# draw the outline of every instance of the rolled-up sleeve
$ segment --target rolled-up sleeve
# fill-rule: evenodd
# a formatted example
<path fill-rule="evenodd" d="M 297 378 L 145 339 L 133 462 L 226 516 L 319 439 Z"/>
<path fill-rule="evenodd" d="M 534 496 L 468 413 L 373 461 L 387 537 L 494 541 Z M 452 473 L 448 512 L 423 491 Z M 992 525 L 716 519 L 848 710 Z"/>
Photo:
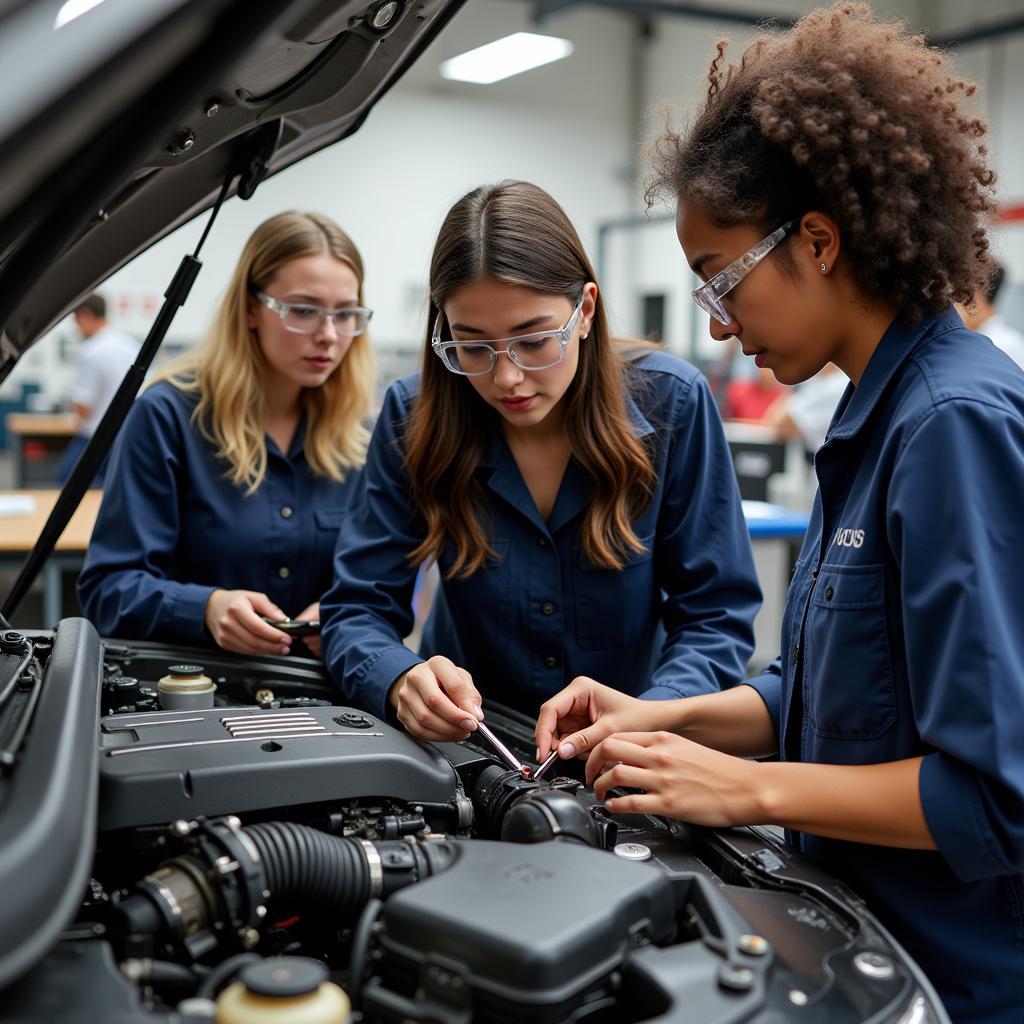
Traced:
<path fill-rule="evenodd" d="M 101 506 L 77 588 L 84 612 L 102 635 L 177 641 L 202 641 L 205 637 L 204 617 L 206 604 L 215 587 L 181 582 L 168 578 L 180 534 L 181 452 L 185 449 L 178 422 L 169 403 L 150 391 L 135 401 L 112 454 Z"/>
<path fill-rule="evenodd" d="M 697 376 L 687 388 L 681 388 L 672 419 L 663 501 L 659 514 L 655 551 L 659 583 L 664 594 L 663 611 L 666 639 L 648 691 L 640 695 L 647 699 L 664 699 L 706 693 L 733 686 L 741 680 L 754 646 L 753 621 L 762 600 L 732 461 L 716 407 L 704 377 Z"/>
<path fill-rule="evenodd" d="M 334 582 L 321 601 L 322 635 L 327 669 L 349 699 L 380 717 L 386 715 L 388 689 L 398 677 L 423 660 L 401 642 L 411 632 L 414 620 L 412 602 L 416 572 L 407 559 L 425 535 L 425 525 L 411 503 L 400 433 L 409 409 L 409 396 L 398 381 L 387 391 L 368 451 L 364 473 L 345 529 L 340 532 L 334 558 Z"/>
<path fill-rule="evenodd" d="M 772 721 L 776 736 L 781 738 L 782 734 L 781 720 L 782 708 L 782 694 L 781 659 L 777 659 L 766 667 L 758 676 L 744 680 L 744 684 L 752 687 L 760 696 L 764 702 Z"/>
<path fill-rule="evenodd" d="M 1021 626 L 1024 586 L 1021 560 L 1024 549 L 1024 425 L 1018 415 L 994 403 L 959 399 L 938 404 L 920 423 L 899 454 L 893 473 L 888 515 L 889 540 L 900 565 L 906 649 L 914 716 L 919 734 L 931 750 L 924 758 L 918 785 L 926 821 L 941 854 L 962 881 L 1024 871 L 1024 745 L 1021 741 L 1024 706 L 1024 630 Z"/>

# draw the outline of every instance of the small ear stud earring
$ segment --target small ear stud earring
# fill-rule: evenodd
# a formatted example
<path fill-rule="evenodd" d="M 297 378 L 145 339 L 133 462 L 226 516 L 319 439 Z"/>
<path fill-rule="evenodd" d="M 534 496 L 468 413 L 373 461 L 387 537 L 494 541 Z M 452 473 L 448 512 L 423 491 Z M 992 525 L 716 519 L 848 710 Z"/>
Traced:
<path fill-rule="evenodd" d="M 822 272 L 826 272 L 828 268 L 827 263 L 823 262 L 820 265 L 820 269 Z"/>

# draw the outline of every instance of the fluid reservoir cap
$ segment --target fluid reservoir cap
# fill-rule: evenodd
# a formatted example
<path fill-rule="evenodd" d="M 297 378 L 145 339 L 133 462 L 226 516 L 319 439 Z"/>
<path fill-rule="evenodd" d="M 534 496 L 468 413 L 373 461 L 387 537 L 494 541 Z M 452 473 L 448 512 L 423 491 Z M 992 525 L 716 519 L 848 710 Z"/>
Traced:
<path fill-rule="evenodd" d="M 5 653 L 16 653 L 21 651 L 28 646 L 27 638 L 22 634 L 14 630 L 9 630 L 0 634 L 0 649 Z"/>
<path fill-rule="evenodd" d="M 246 965 L 239 974 L 239 979 L 250 993 L 269 998 L 293 998 L 315 992 L 328 978 L 327 968 L 317 961 L 300 957 L 276 957 Z"/>
<path fill-rule="evenodd" d="M 169 666 L 168 671 L 170 675 L 187 678 L 201 676 L 204 672 L 204 667 L 199 665 L 191 664 L 178 664 Z"/>
<path fill-rule="evenodd" d="M 637 843 L 619 843 L 614 848 L 614 853 L 621 858 L 634 861 L 645 861 L 652 858 L 652 853 L 649 847 L 645 845 Z"/>

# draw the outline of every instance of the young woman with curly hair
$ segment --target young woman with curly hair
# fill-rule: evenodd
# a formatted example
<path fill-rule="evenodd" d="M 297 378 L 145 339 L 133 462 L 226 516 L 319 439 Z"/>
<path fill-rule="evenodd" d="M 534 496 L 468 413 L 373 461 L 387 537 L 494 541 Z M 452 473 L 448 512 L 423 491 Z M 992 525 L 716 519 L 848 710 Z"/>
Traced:
<path fill-rule="evenodd" d="M 966 330 L 952 304 L 967 301 L 988 273 L 985 221 L 994 206 L 980 120 L 965 108 L 974 87 L 958 78 L 947 57 L 861 5 L 843 4 L 805 16 L 788 32 L 759 39 L 723 73 L 724 43 L 711 66 L 708 100 L 688 131 L 660 138 L 653 192 L 666 191 L 677 201 L 677 233 L 687 261 L 704 282 L 694 293 L 718 339 L 738 337 L 745 353 L 787 385 L 805 381 L 831 360 L 851 379 L 815 460 L 819 491 L 788 595 L 780 658 L 766 673 L 726 692 L 647 706 L 583 680 L 544 705 L 536 732 L 541 753 L 560 744 L 566 757 L 589 752 L 588 774 L 601 798 L 620 786 L 646 792 L 608 799 L 612 811 L 657 813 L 715 827 L 770 822 L 785 825 L 794 844 L 851 884 L 924 968 L 956 1021 L 1019 1024 L 1024 1018 L 1024 639 L 1019 610 L 1024 606 L 1024 375 L 987 339 Z M 778 762 L 745 759 L 778 752 Z"/>
<path fill-rule="evenodd" d="M 368 453 L 364 481 L 336 553 L 334 587 L 323 599 L 325 652 L 329 668 L 351 698 L 383 716 L 391 710 L 413 735 L 430 740 L 465 738 L 474 728 L 484 696 L 535 715 L 539 705 L 577 675 L 596 675 L 621 690 L 654 700 L 716 690 L 740 680 L 753 645 L 752 620 L 761 599 L 727 445 L 707 383 L 691 365 L 650 347 L 612 340 L 592 267 L 571 223 L 553 198 L 533 184 L 511 181 L 470 191 L 449 210 L 434 248 L 422 372 L 397 381 L 388 390 Z M 436 561 L 443 580 L 417 656 L 401 643 L 412 627 L 412 595 L 417 566 Z"/>
<path fill-rule="evenodd" d="M 318 599 L 331 580 L 331 554 L 370 438 L 366 425 L 374 378 L 373 353 L 366 326 L 371 314 L 363 302 L 363 264 L 358 250 L 339 226 L 321 214 L 288 211 L 261 223 L 247 241 L 205 342 L 166 369 L 136 401 L 115 447 L 103 501 L 78 587 L 84 610 L 105 636 L 213 644 L 242 653 L 288 653 L 293 638 L 264 620 L 318 619 Z M 319 654 L 319 636 L 304 636 L 303 646 Z"/>

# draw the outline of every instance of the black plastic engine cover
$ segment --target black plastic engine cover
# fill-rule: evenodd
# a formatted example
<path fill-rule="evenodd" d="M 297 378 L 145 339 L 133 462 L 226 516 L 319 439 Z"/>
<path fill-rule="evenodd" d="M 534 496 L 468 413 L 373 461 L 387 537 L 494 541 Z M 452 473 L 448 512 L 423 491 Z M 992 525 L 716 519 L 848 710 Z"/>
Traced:
<path fill-rule="evenodd" d="M 490 1003 L 540 1008 L 565 1004 L 621 964 L 629 950 L 642 941 L 664 942 L 675 933 L 675 907 L 671 883 L 665 873 L 652 865 L 625 861 L 609 853 L 575 844 L 552 842 L 526 846 L 488 841 L 460 842 L 458 861 L 444 873 L 391 896 L 381 912 L 384 976 L 393 965 L 395 978 L 405 977 L 422 990 L 439 969 L 459 976 L 459 987 Z M 366 994 L 373 1001 L 372 987 Z"/>
<path fill-rule="evenodd" d="M 387 798 L 411 802 L 451 803 L 458 785 L 454 769 L 441 755 L 365 712 L 343 707 L 263 710 L 257 707 L 217 708 L 206 710 L 106 716 L 100 720 L 100 829 L 107 830 L 166 822 L 174 819 L 207 816 L 362 797 Z"/>

